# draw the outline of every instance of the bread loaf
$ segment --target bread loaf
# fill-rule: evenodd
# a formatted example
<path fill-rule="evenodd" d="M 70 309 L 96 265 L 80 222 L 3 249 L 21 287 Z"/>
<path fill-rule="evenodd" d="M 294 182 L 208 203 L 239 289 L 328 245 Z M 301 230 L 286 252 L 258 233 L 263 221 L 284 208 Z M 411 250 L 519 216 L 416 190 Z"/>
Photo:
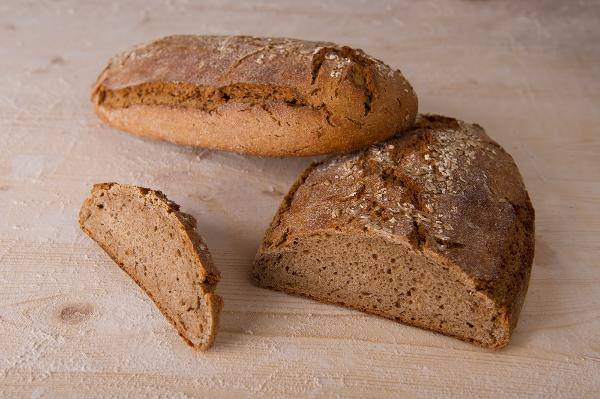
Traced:
<path fill-rule="evenodd" d="M 500 348 L 506 345 L 516 324 L 527 289 L 534 250 L 534 211 L 516 165 L 509 154 L 487 136 L 480 126 L 438 116 L 422 116 L 410 132 L 358 152 L 333 158 L 310 166 L 291 189 L 267 231 L 254 263 L 253 276 L 258 285 L 350 307 L 449 335 L 489 348 Z"/>
<path fill-rule="evenodd" d="M 182 35 L 166 37 L 136 48 L 111 60 L 98 78 L 92 90 L 92 101 L 97 115 L 111 126 L 140 136 L 193 146 L 267 156 L 306 156 L 350 151 L 385 139 L 413 124 L 417 109 L 417 101 L 414 91 L 400 72 L 358 50 L 329 43 L 277 38 L 257 38 L 245 36 L 200 36 Z"/>
<path fill-rule="evenodd" d="M 179 206 L 169 200 L 159 191 L 113 183 L 103 183 L 94 186 L 90 197 L 85 200 L 80 210 L 79 221 L 82 229 L 104 249 L 108 254 L 152 299 L 163 314 L 175 327 L 184 341 L 195 349 L 206 350 L 212 345 L 218 328 L 219 313 L 222 306 L 222 299 L 213 292 L 220 278 L 220 274 L 213 262 L 209 252 L 201 237 L 195 232 L 196 220 L 191 216 L 179 211 Z"/>

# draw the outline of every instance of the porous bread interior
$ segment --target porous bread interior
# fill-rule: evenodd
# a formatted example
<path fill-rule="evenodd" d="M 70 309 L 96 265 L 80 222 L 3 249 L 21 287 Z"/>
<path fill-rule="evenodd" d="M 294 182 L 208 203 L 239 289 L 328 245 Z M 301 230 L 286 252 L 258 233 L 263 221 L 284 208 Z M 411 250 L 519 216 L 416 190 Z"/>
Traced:
<path fill-rule="evenodd" d="M 264 252 L 257 257 L 254 269 L 254 277 L 258 285 L 305 296 L 322 301 L 351 307 L 416 326 L 433 330 L 487 347 L 498 348 L 507 344 L 510 332 L 506 317 L 484 293 L 475 289 L 473 283 L 453 265 L 415 250 L 408 244 L 391 244 L 379 237 L 324 233 L 295 239 L 283 248 Z"/>
<path fill-rule="evenodd" d="M 214 283 L 200 279 L 197 258 L 189 246 L 189 238 L 182 234 L 180 225 L 167 207 L 155 196 L 138 195 L 134 192 L 124 194 L 107 191 L 92 197 L 92 202 L 82 209 L 82 226 L 105 250 L 119 265 L 153 300 L 165 316 L 173 323 L 180 334 L 191 346 L 204 349 L 212 343 L 214 325 L 213 306 L 217 301 L 213 293 Z"/>

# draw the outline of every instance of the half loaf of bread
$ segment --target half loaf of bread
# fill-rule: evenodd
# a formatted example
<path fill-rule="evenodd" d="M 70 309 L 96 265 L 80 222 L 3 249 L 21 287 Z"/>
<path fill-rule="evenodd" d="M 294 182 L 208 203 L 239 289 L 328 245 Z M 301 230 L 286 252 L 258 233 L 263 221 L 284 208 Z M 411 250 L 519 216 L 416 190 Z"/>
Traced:
<path fill-rule="evenodd" d="M 206 350 L 212 345 L 217 331 L 222 299 L 214 293 L 220 275 L 203 240 L 195 230 L 196 222 L 192 216 L 179 211 L 179 206 L 166 198 L 161 192 L 139 187 L 114 183 L 94 184 L 90 197 L 85 200 L 80 210 L 79 219 L 81 228 L 104 249 L 107 253 L 148 295 L 167 319 L 173 324 L 184 341 L 195 349 Z"/>
<path fill-rule="evenodd" d="M 205 36 L 180 35 L 166 37 L 138 47 L 111 60 L 98 78 L 92 90 L 92 101 L 97 115 L 109 125 L 137 135 L 187 145 L 267 156 L 302 156 L 346 152 L 386 139 L 412 125 L 417 111 L 417 98 L 411 86 L 401 73 L 360 50 L 325 42 L 314 42 L 282 38 L 258 38 L 246 36 Z"/>
<path fill-rule="evenodd" d="M 449 335 L 489 348 L 500 348 L 506 345 L 516 324 L 527 290 L 534 250 L 534 211 L 514 160 L 477 125 L 439 116 L 422 116 L 410 132 L 356 153 L 332 158 L 309 167 L 291 189 L 267 231 L 254 263 L 253 276 L 258 285 L 350 307 Z"/>

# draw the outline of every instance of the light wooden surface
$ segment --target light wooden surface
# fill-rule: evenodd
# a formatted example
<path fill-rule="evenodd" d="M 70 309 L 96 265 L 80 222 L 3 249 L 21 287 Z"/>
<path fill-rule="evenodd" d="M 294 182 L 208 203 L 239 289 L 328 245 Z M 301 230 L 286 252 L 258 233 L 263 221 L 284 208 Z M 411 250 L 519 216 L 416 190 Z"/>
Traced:
<path fill-rule="evenodd" d="M 0 397 L 319 397 L 600 397 L 600 3 L 596 1 L 346 1 L 328 5 L 318 1 L 214 2 L 27 2 L 3 0 L 0 11 Z M 479 123 L 516 158 L 537 211 L 537 246 L 531 285 L 513 342 L 504 351 L 492 352 L 432 333 L 352 311 L 256 288 L 249 282 L 249 268 L 261 236 L 286 189 L 311 159 L 264 159 L 192 149 L 138 139 L 102 126 L 91 112 L 88 99 L 89 86 L 109 56 L 139 42 L 174 33 L 274 35 L 333 41 L 358 47 L 404 71 L 419 95 L 421 111 L 441 113 Z M 221 330 L 214 349 L 205 354 L 190 351 L 140 290 L 78 228 L 75 215 L 93 182 L 113 180 L 159 188 L 199 219 L 200 228 L 224 276 L 218 290 L 225 300 Z"/>

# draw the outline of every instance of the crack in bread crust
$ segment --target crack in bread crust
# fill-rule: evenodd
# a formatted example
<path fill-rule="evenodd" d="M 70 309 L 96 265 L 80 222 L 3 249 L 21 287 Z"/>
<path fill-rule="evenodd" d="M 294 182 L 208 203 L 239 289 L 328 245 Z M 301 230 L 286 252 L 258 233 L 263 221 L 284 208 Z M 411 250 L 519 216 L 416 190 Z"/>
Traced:
<path fill-rule="evenodd" d="M 128 87 L 113 91 L 99 87 L 98 105 L 113 109 L 118 108 L 124 108 L 135 105 L 166 105 L 186 108 L 189 107 L 199 109 L 210 113 L 215 111 L 219 106 L 231 101 L 244 103 L 250 106 L 261 105 L 269 101 L 278 101 L 283 102 L 292 107 L 315 107 L 299 97 L 288 87 L 276 87 L 264 85 L 238 84 L 220 87 L 200 86 L 184 83 L 147 83 L 138 86 Z"/>

